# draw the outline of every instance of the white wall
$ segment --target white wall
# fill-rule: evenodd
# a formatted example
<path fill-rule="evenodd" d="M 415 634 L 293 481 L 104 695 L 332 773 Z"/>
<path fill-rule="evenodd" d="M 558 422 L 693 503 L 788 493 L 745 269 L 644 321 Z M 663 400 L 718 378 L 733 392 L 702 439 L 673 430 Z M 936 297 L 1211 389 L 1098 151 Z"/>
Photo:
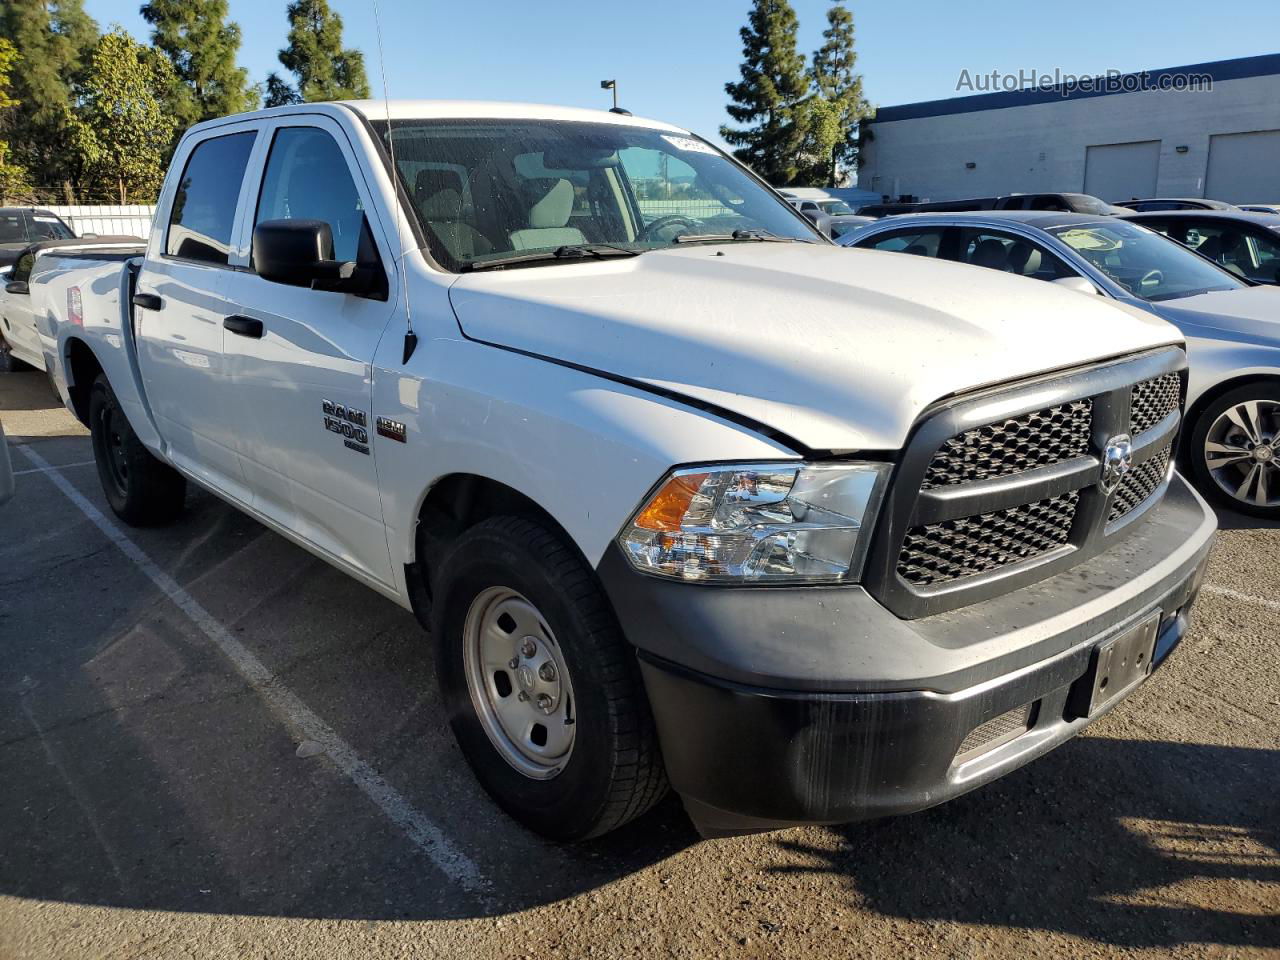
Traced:
<path fill-rule="evenodd" d="M 1204 196 L 1211 135 L 1280 129 L 1280 75 L 1215 82 L 1211 92 L 1142 92 L 1073 99 L 952 115 L 874 123 L 874 140 L 865 146 L 866 164 L 859 173 L 859 185 L 894 197 L 906 193 L 939 201 L 1020 192 L 1084 191 L 1086 155 L 1088 146 L 1152 140 L 1161 141 L 1156 194 L 1163 196 Z M 1187 146 L 1187 153 L 1177 153 L 1177 146 Z"/>
<path fill-rule="evenodd" d="M 146 240 L 149 236 L 152 220 L 156 208 L 152 205 L 71 205 L 46 206 L 40 208 L 50 210 L 62 218 L 79 237 L 89 233 L 104 235 L 132 235 Z"/>

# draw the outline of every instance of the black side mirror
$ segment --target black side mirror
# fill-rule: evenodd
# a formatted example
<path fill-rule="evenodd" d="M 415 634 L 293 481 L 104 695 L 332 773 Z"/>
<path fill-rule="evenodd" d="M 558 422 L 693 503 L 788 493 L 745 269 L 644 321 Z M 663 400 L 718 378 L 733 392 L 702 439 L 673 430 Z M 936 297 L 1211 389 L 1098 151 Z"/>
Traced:
<path fill-rule="evenodd" d="M 253 235 L 253 259 L 257 274 L 269 281 L 314 289 L 363 295 L 373 291 L 375 284 L 374 271 L 359 267 L 353 262 L 335 261 L 331 226 L 325 221 L 301 219 L 263 221 L 255 229 Z"/>
<path fill-rule="evenodd" d="M 29 295 L 29 285 L 27 281 L 9 281 L 5 286 L 5 291 L 10 294 L 21 295 Z"/>
<path fill-rule="evenodd" d="M 805 210 L 801 213 L 806 219 L 810 220 L 819 231 L 828 239 L 832 239 L 833 235 L 832 221 L 830 216 L 819 211 L 813 210 Z"/>

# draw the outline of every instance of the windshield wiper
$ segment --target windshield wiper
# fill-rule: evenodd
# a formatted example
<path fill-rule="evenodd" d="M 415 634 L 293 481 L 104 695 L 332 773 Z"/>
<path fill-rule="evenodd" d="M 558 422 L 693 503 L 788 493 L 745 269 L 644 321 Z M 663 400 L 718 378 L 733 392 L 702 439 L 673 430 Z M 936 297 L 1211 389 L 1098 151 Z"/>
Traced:
<path fill-rule="evenodd" d="M 780 236 L 761 229 L 736 229 L 732 233 L 722 234 L 682 234 L 673 238 L 672 243 L 715 242 L 739 242 L 744 241 L 767 242 L 796 243 L 811 243 L 816 242 L 805 238 Z"/>
<path fill-rule="evenodd" d="M 637 256 L 644 251 L 603 243 L 565 245 L 552 250 L 547 250 L 486 260 L 471 261 L 461 266 L 461 271 L 468 272 L 500 268 L 516 265 L 563 261 L 590 257 L 600 259 Z"/>

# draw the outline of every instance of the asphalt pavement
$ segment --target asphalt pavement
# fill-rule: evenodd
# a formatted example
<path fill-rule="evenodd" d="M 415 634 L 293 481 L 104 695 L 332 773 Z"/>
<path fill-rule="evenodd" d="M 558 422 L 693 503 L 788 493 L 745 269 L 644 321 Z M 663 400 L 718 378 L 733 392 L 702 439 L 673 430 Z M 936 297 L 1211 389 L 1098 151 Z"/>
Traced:
<path fill-rule="evenodd" d="M 1280 957 L 1280 528 L 1227 513 L 1190 637 L 1146 686 L 1079 738 L 1002 780 L 941 807 L 905 818 L 701 842 L 673 798 L 628 828 L 593 843 L 566 847 L 542 841 L 507 820 L 476 785 L 452 740 L 436 694 L 428 640 L 412 616 L 209 495 L 192 489 L 184 517 L 167 529 L 131 530 L 118 523 L 103 500 L 86 432 L 54 402 L 42 374 L 0 374 L 0 410 L 18 474 L 17 497 L 0 511 L 0 958 L 555 957 Z"/>

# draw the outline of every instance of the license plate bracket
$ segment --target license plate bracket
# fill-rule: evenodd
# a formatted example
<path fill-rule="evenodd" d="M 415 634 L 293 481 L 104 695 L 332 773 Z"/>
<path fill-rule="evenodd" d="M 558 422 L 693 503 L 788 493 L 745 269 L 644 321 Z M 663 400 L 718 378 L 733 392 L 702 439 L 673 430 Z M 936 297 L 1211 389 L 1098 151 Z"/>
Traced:
<path fill-rule="evenodd" d="M 1097 644 L 1091 653 L 1089 670 L 1073 685 L 1070 701 L 1073 714 L 1079 717 L 1093 716 L 1102 711 L 1124 696 L 1145 679 L 1150 674 L 1161 615 L 1157 610 L 1137 624 Z"/>

